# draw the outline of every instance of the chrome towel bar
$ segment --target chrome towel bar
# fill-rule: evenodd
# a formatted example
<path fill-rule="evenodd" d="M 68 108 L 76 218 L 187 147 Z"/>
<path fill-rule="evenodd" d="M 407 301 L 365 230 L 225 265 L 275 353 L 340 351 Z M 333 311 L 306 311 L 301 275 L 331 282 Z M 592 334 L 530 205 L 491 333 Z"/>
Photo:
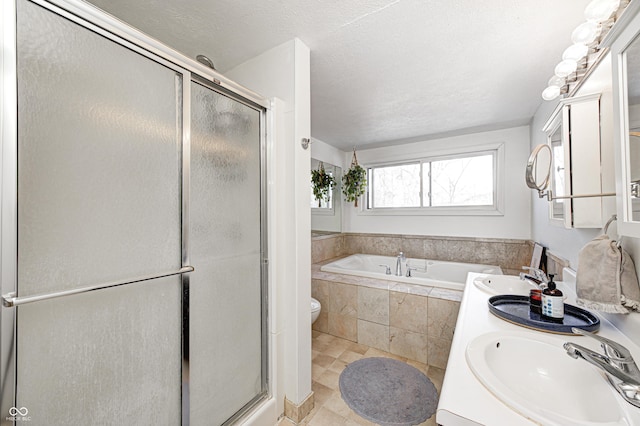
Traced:
<path fill-rule="evenodd" d="M 2 296 L 2 304 L 6 307 L 12 307 L 29 303 L 41 301 L 60 297 L 78 294 L 135 283 L 171 276 L 178 275 L 194 271 L 193 266 L 185 266 L 176 271 L 167 272 L 144 276 L 101 284 L 85 287 L 38 295 L 18 297 L 13 292 Z"/>

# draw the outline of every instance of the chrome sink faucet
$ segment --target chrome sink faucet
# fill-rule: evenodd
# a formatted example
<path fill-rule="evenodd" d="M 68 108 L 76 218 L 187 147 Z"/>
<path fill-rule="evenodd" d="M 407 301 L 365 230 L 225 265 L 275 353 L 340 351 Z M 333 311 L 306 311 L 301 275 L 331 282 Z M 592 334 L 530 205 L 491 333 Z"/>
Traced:
<path fill-rule="evenodd" d="M 573 333 L 590 337 L 600 341 L 604 354 L 599 353 L 579 345 L 569 342 L 564 343 L 563 347 L 572 358 L 581 358 L 604 371 L 606 377 L 610 383 L 626 401 L 637 407 L 640 407 L 640 370 L 632 357 L 631 353 L 627 348 L 620 344 L 611 340 L 577 328 L 572 328 Z"/>
<path fill-rule="evenodd" d="M 535 282 L 540 286 L 545 285 L 549 282 L 549 280 L 546 274 L 543 270 L 526 266 L 523 266 L 522 269 L 531 271 L 531 275 L 527 274 L 523 272 L 520 273 L 520 280 L 528 279 Z"/>
<path fill-rule="evenodd" d="M 406 262 L 406 257 L 402 251 L 401 250 L 397 256 L 396 266 L 396 270 L 395 275 L 398 276 L 402 276 L 402 262 Z"/>

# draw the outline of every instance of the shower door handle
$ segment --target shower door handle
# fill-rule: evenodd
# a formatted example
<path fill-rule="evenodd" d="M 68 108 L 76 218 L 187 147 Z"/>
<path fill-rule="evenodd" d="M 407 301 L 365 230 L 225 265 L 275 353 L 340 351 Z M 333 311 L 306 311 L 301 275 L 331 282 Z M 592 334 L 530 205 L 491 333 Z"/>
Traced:
<path fill-rule="evenodd" d="M 44 294 L 20 297 L 17 297 L 15 293 L 9 293 L 2 296 L 2 303 L 4 307 L 12 307 L 24 304 L 72 295 L 85 293 L 87 292 L 109 288 L 136 283 L 192 272 L 194 271 L 194 267 L 190 266 L 184 266 L 176 271 L 166 272 L 117 281 L 79 288 Z"/>

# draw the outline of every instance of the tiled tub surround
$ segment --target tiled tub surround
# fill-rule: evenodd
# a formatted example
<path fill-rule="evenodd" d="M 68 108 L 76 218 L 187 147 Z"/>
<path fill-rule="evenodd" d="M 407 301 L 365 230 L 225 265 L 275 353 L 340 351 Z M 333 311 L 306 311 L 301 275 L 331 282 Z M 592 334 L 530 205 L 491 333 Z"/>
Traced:
<path fill-rule="evenodd" d="M 521 271 L 521 267 L 530 264 L 533 248 L 533 242 L 529 240 L 451 237 L 381 234 L 342 233 L 317 237 L 312 238 L 312 263 L 318 263 L 341 256 L 359 253 L 389 256 L 395 256 L 399 251 L 403 251 L 407 257 L 468 263 L 495 265 L 500 266 L 505 274 L 517 274 Z"/>
<path fill-rule="evenodd" d="M 320 271 L 320 265 L 314 265 L 312 273 L 312 296 L 322 303 L 322 310 L 318 319 L 313 325 L 313 329 L 440 368 L 445 368 L 462 295 L 461 291 L 438 288 Z"/>

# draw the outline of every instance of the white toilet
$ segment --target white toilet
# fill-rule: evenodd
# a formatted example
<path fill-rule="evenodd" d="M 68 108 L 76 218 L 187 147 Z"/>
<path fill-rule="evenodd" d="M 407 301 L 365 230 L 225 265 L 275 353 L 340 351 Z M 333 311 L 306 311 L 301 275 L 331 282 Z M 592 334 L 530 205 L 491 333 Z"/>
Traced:
<path fill-rule="evenodd" d="M 321 309 L 321 305 L 319 301 L 314 298 L 311 298 L 311 318 L 312 324 L 316 321 L 319 316 Z"/>

